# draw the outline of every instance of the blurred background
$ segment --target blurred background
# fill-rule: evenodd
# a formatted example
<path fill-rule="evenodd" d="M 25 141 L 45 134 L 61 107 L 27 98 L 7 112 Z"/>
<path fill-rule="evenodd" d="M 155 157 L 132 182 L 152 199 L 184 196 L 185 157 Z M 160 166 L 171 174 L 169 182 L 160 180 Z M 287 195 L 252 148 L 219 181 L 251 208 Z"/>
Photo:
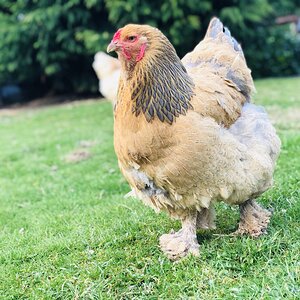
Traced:
<path fill-rule="evenodd" d="M 0 105 L 4 106 L 44 96 L 70 95 L 83 97 L 98 93 L 98 80 L 92 66 L 95 53 L 106 49 L 107 45 L 116 29 L 128 23 L 138 23 L 149 24 L 162 30 L 174 45 L 180 57 L 192 49 L 204 35 L 211 16 L 218 16 L 242 45 L 249 65 L 255 78 L 300 75 L 300 0 L 255 0 L 249 1 L 227 0 L 223 1 L 213 0 L 164 0 L 156 1 L 134 0 L 72 0 L 68 1 L 32 0 L 0 0 Z"/>

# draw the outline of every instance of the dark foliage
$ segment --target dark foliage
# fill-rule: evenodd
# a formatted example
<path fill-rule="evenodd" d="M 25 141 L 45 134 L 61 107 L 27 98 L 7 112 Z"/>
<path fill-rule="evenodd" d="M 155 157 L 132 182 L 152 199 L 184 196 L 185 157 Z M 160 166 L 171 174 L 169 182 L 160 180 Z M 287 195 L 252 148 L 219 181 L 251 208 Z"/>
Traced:
<path fill-rule="evenodd" d="M 96 77 L 91 67 L 94 53 L 105 49 L 114 31 L 127 23 L 146 23 L 160 28 L 169 38 L 181 56 L 192 49 L 204 35 L 206 28 L 211 17 L 215 15 L 220 17 L 224 23 L 231 29 L 232 33 L 242 44 L 250 67 L 255 77 L 300 74 L 300 44 L 299 37 L 291 31 L 289 27 L 278 26 L 274 23 L 276 16 L 291 13 L 295 13 L 295 9 L 300 5 L 300 1 L 268 0 L 239 1 L 235 0 L 217 1 L 203 0 L 199 1 L 189 0 L 154 1 L 136 0 L 71 0 L 67 1 L 59 0 L 54 1 L 46 0 L 0 0 L 0 85 L 17 83 L 31 90 L 32 95 L 47 91 L 52 91 L 58 93 L 79 93 L 96 92 L 98 87 Z"/>

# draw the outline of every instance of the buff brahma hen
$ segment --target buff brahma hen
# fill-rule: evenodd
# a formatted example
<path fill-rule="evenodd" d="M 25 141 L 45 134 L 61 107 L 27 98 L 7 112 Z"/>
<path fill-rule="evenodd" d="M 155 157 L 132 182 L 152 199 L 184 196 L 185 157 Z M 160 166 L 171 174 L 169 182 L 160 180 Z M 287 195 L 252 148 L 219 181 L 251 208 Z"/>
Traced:
<path fill-rule="evenodd" d="M 175 260 L 188 254 L 199 255 L 199 246 L 196 235 L 197 228 L 210 229 L 215 227 L 214 203 L 220 201 L 240 207 L 240 221 L 237 233 L 257 237 L 266 231 L 271 213 L 256 203 L 255 199 L 271 187 L 275 163 L 280 150 L 280 141 L 263 108 L 250 103 L 254 86 L 250 71 L 247 66 L 241 47 L 218 18 L 212 18 L 204 39 L 189 53 L 181 61 L 177 55 L 175 49 L 161 31 L 150 26 L 129 24 L 117 31 L 108 47 L 107 52 L 116 51 L 121 65 L 121 73 L 114 115 L 114 145 L 121 171 L 132 188 L 132 194 L 157 211 L 165 211 L 171 216 L 180 220 L 182 224 L 182 230 L 162 235 L 160 239 L 160 247 L 170 259 Z"/>

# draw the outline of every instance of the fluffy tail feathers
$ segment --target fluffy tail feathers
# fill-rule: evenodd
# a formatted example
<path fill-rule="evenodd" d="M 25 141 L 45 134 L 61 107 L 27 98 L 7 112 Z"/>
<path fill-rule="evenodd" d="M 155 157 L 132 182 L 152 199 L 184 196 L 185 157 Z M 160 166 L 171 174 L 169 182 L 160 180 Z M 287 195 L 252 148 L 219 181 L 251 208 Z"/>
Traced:
<path fill-rule="evenodd" d="M 231 34 L 230 30 L 226 27 L 223 24 L 218 18 L 214 17 L 210 22 L 206 33 L 205 38 L 209 38 L 218 39 L 223 42 L 225 41 L 232 45 L 233 49 L 238 52 L 244 56 L 242 49 L 240 45 L 237 41 Z"/>

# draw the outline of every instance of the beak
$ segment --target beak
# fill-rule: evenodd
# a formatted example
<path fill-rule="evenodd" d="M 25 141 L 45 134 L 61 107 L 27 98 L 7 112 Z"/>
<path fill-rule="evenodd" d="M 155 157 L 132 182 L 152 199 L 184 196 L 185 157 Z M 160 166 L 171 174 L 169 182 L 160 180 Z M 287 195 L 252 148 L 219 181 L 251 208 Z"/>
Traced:
<path fill-rule="evenodd" d="M 109 53 L 113 51 L 117 51 L 115 50 L 117 49 L 119 45 L 118 46 L 117 42 L 111 41 L 107 48 L 107 53 Z"/>

